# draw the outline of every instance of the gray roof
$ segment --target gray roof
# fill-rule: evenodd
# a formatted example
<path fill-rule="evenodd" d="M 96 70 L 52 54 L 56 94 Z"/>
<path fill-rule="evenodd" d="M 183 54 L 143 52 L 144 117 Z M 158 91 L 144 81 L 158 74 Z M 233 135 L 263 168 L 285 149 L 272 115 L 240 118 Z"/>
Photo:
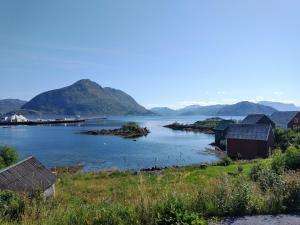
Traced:
<path fill-rule="evenodd" d="M 274 112 L 271 116 L 271 120 L 276 123 L 276 127 L 287 128 L 288 124 L 299 112 L 300 111 L 288 111 L 284 112 Z"/>
<path fill-rule="evenodd" d="M 222 121 L 216 126 L 215 130 L 222 131 L 223 131 L 229 127 L 229 125 L 235 123 L 231 120 L 224 120 Z"/>
<path fill-rule="evenodd" d="M 254 124 L 258 123 L 261 119 L 265 117 L 265 115 L 263 114 L 251 114 L 249 115 L 240 123 L 245 124 Z"/>
<path fill-rule="evenodd" d="M 47 189 L 51 186 L 56 182 L 56 176 L 33 157 L 29 157 L 15 164 L 4 169 L 0 170 L 0 190 L 10 190 L 20 192 L 25 192 L 32 193 L 37 190 L 41 190 L 43 191 Z"/>
<path fill-rule="evenodd" d="M 272 126 L 267 124 L 236 124 L 229 126 L 229 129 L 227 130 L 226 139 L 234 139 L 253 140 L 257 140 L 264 141 L 268 140 L 270 134 L 272 134 Z"/>

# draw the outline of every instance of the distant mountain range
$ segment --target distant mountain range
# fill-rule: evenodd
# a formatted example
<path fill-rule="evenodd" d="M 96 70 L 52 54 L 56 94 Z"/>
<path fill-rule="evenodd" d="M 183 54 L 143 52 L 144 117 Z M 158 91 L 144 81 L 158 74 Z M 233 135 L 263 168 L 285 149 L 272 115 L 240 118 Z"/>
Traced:
<path fill-rule="evenodd" d="M 134 99 L 123 91 L 107 87 L 103 88 L 98 84 L 88 79 L 84 79 L 77 82 L 70 86 L 55 90 L 45 92 L 38 95 L 21 107 L 21 112 L 24 114 L 34 112 L 38 112 L 43 114 L 66 115 L 143 115 L 154 114 L 137 103 Z"/>
<path fill-rule="evenodd" d="M 278 111 L 272 107 L 260 104 L 244 101 L 236 104 L 230 105 L 221 105 L 201 106 L 195 105 L 186 107 L 182 109 L 177 110 L 173 110 L 168 108 L 155 108 L 150 110 L 159 115 L 179 115 L 177 116 L 186 115 L 195 115 L 218 116 L 244 116 L 250 114 L 262 113 L 265 114 L 269 115 L 276 111 Z"/>
<path fill-rule="evenodd" d="M 27 102 L 22 100 L 16 99 L 2 99 L 4 100 L 0 100 L 0 114 L 4 114 L 9 112 L 12 111 L 18 110 Z"/>
<path fill-rule="evenodd" d="M 75 83 L 70 86 L 59 89 L 49 91 L 39 94 L 28 102 L 16 99 L 8 99 L 0 100 L 0 114 L 7 114 L 18 113 L 26 115 L 40 115 L 44 114 L 53 115 L 95 115 L 99 116 L 120 115 L 157 115 L 170 116 L 175 115 L 179 116 L 194 115 L 219 116 L 243 116 L 255 113 L 261 113 L 269 115 L 276 111 L 293 111 L 300 110 L 300 108 L 292 104 L 287 104 L 278 102 L 264 101 L 258 103 L 254 103 L 245 101 L 230 105 L 212 105 L 208 106 L 192 105 L 178 110 L 174 110 L 166 107 L 158 107 L 148 110 L 139 104 L 130 96 L 123 91 L 107 87 L 102 87 L 98 84 L 88 79 L 84 79 Z"/>
<path fill-rule="evenodd" d="M 296 111 L 300 110 L 300 107 L 295 105 L 295 104 L 284 103 L 278 102 L 266 101 L 262 101 L 258 103 L 260 104 L 272 107 L 279 111 Z"/>

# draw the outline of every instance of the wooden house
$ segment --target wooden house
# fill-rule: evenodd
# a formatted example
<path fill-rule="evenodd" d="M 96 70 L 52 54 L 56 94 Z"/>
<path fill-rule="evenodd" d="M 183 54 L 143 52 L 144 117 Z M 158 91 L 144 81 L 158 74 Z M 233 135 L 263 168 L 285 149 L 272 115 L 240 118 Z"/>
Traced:
<path fill-rule="evenodd" d="M 234 123 L 232 120 L 222 120 L 214 130 L 215 134 L 215 145 L 219 147 L 220 149 L 225 150 L 226 142 L 225 140 L 226 132 L 229 126 Z"/>
<path fill-rule="evenodd" d="M 44 197 L 50 197 L 55 195 L 55 188 L 56 176 L 36 159 L 33 157 L 29 157 L 15 164 L 1 170 L 0 171 L 0 190 L 10 190 L 23 193 L 27 193 L 31 195 L 38 191 L 42 192 Z"/>
<path fill-rule="evenodd" d="M 272 150 L 274 143 L 274 136 L 272 126 L 268 124 L 236 124 L 234 125 L 230 125 L 227 130 L 226 135 L 226 150 L 229 157 L 236 158 L 243 158 L 247 159 L 260 158 L 265 158 L 271 156 Z"/>
<path fill-rule="evenodd" d="M 242 120 L 241 124 L 267 124 L 272 126 L 272 128 L 275 128 L 275 124 L 269 117 L 264 114 L 252 114 L 248 115 L 244 120 Z"/>
<path fill-rule="evenodd" d="M 285 112 L 276 112 L 271 115 L 271 119 L 275 124 L 277 129 L 278 128 L 285 128 L 285 129 L 289 128 L 293 129 L 299 127 L 300 127 L 300 112 L 298 111 L 287 111 Z"/>

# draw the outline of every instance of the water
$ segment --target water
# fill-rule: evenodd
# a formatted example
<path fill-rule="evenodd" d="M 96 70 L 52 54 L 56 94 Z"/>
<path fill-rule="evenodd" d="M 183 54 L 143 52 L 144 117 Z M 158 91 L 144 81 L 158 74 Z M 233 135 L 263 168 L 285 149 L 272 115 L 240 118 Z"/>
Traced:
<path fill-rule="evenodd" d="M 83 165 L 86 171 L 115 168 L 122 169 L 137 169 L 155 166 L 162 166 L 185 165 L 199 163 L 216 161 L 217 157 L 205 153 L 205 149 L 214 141 L 214 136 L 205 134 L 189 132 L 175 131 L 161 126 L 177 121 L 187 123 L 193 122 L 207 118 L 203 116 L 195 117 L 112 117 L 105 120 L 96 119 L 80 124 L 73 125 L 37 126 L 16 126 L 9 128 L 0 128 L 0 144 L 7 144 L 16 148 L 21 158 L 33 155 L 48 167 L 71 165 Z M 92 136 L 79 134 L 79 132 L 85 130 L 118 128 L 127 121 L 134 121 L 149 128 L 151 132 L 147 137 L 140 138 L 135 141 L 114 136 Z"/>

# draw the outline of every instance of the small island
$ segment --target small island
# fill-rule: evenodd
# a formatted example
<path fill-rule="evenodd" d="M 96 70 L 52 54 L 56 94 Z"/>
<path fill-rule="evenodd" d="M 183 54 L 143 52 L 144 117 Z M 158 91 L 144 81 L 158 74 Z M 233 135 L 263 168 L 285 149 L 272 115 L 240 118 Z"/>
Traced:
<path fill-rule="evenodd" d="M 146 136 L 151 132 L 145 127 L 140 127 L 137 123 L 131 122 L 124 124 L 121 128 L 109 130 L 103 130 L 105 129 L 100 130 L 96 130 L 84 131 L 80 132 L 81 134 L 94 135 L 110 135 L 119 136 L 125 138 L 137 138 L 145 136 Z"/>
<path fill-rule="evenodd" d="M 219 124 L 219 123 L 223 121 L 223 119 L 218 117 L 212 117 L 214 118 L 209 118 L 205 120 L 201 121 L 198 121 L 192 124 L 182 124 L 177 122 L 171 123 L 173 124 L 166 125 L 163 127 L 169 128 L 174 130 L 187 131 L 195 132 L 199 132 L 207 134 L 214 134 L 214 130 Z"/>

